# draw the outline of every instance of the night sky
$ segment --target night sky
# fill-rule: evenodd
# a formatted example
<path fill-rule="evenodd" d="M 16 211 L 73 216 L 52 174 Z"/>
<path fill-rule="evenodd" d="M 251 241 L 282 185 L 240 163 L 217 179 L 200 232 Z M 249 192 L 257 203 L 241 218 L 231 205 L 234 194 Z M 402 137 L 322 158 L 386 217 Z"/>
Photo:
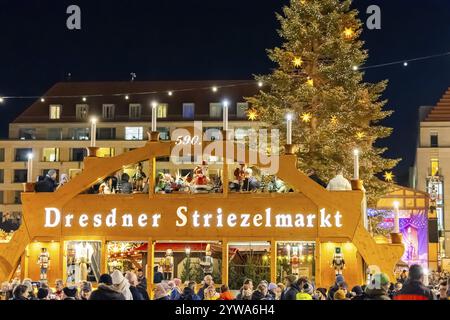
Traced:
<path fill-rule="evenodd" d="M 67 73 L 72 72 L 72 81 L 130 80 L 129 72 L 137 72 L 137 80 L 197 80 L 220 79 L 249 79 L 254 74 L 268 73 L 273 66 L 267 57 L 265 49 L 281 44 L 276 30 L 279 26 L 274 14 L 288 1 L 262 0 L 174 0 L 128 1 L 98 0 L 81 1 L 45 0 L 0 0 L 0 95 L 40 95 L 56 82 L 64 80 Z M 366 21 L 366 8 L 373 3 L 382 8 L 382 30 L 366 30 L 363 35 L 370 57 L 368 65 L 412 58 L 450 51 L 450 2 L 446 0 L 355 0 L 354 4 L 360 11 L 360 17 Z M 380 145 L 390 147 L 386 156 L 403 159 L 396 171 L 398 182 L 407 183 L 408 166 L 413 165 L 417 138 L 417 110 L 420 105 L 434 105 L 450 85 L 450 56 L 423 62 L 410 63 L 407 69 L 401 65 L 366 70 L 366 81 L 391 80 L 384 97 L 389 99 L 388 108 L 397 112 L 383 124 L 396 128 L 391 138 L 383 140 Z M 17 100 L 0 105 L 0 137 L 7 138 L 7 124 L 33 101 Z M 66 8 L 72 4 L 80 5 L 82 12 L 82 31 L 69 31 L 66 27 Z"/>

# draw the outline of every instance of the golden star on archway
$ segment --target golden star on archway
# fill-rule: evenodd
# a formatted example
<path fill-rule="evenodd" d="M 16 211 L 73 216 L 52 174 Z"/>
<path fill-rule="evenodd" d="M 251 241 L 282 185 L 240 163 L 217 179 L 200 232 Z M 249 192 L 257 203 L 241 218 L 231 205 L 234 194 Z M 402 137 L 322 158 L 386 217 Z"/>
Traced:
<path fill-rule="evenodd" d="M 366 135 L 365 134 L 364 132 L 358 132 L 356 133 L 356 137 L 359 141 L 360 140 L 364 139 Z"/>

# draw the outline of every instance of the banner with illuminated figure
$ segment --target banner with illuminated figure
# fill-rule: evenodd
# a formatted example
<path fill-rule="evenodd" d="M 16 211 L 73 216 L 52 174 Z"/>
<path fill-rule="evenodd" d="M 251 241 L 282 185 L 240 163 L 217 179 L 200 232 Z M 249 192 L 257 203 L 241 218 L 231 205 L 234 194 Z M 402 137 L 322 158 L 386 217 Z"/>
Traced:
<path fill-rule="evenodd" d="M 292 275 L 294 275 L 298 276 L 299 274 L 300 261 L 298 253 L 298 249 L 297 247 L 293 247 L 293 253 L 290 260 L 291 265 Z"/>
<path fill-rule="evenodd" d="M 50 267 L 50 256 L 48 250 L 47 252 L 47 248 L 41 248 L 41 252 L 38 258 L 38 264 L 40 268 L 40 280 L 43 281 L 47 281 L 47 274 Z"/>
<path fill-rule="evenodd" d="M 167 249 L 166 254 L 162 261 L 162 265 L 163 271 L 164 280 L 173 280 L 174 264 L 173 250 L 171 249 Z"/>
<path fill-rule="evenodd" d="M 340 247 L 336 247 L 332 263 L 332 267 L 334 268 L 336 276 L 337 275 L 342 274 L 345 267 L 345 262 L 344 257 L 342 251 Z"/>
<path fill-rule="evenodd" d="M 205 251 L 205 255 L 204 260 L 200 262 L 200 264 L 203 270 L 204 275 L 212 275 L 213 271 L 213 260 L 212 255 L 211 246 L 212 245 L 208 244 Z"/>

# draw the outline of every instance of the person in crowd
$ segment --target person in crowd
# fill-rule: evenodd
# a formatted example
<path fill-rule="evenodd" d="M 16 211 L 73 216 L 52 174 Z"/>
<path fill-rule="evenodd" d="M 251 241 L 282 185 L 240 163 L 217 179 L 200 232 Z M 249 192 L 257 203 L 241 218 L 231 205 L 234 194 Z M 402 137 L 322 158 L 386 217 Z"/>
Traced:
<path fill-rule="evenodd" d="M 366 297 L 365 295 L 365 300 L 391 300 L 388 293 L 390 284 L 389 278 L 386 274 L 382 273 L 374 274 L 371 284 L 366 287 L 365 291 Z"/>
<path fill-rule="evenodd" d="M 268 288 L 268 293 L 272 296 L 272 300 L 276 300 L 276 291 L 278 287 L 275 283 L 269 283 Z"/>
<path fill-rule="evenodd" d="M 89 300 L 126 300 L 124 295 L 121 293 L 115 290 L 113 286 L 112 277 L 108 274 L 102 274 L 99 279 L 99 285 L 97 289 L 90 294 Z"/>
<path fill-rule="evenodd" d="M 129 289 L 132 295 L 133 300 L 139 300 L 137 301 L 144 300 L 144 298 L 140 292 L 137 287 L 138 285 L 138 281 L 137 276 L 135 273 L 131 272 L 127 272 L 125 277 L 128 281 L 130 285 Z"/>
<path fill-rule="evenodd" d="M 272 300 L 272 298 L 270 294 L 268 292 L 268 288 L 266 284 L 262 282 L 261 282 L 253 293 L 251 297 L 251 300 Z"/>
<path fill-rule="evenodd" d="M 133 191 L 133 187 L 131 183 L 129 182 L 130 178 L 128 174 L 127 173 L 123 173 L 121 177 L 121 193 L 124 194 L 131 194 Z"/>
<path fill-rule="evenodd" d="M 309 282 L 302 282 L 302 287 L 300 287 L 300 291 L 296 294 L 296 300 L 313 300 L 314 289 L 313 285 Z"/>
<path fill-rule="evenodd" d="M 349 300 L 351 299 L 347 298 L 346 292 L 343 290 L 339 289 L 336 291 L 335 292 L 333 296 L 333 300 Z"/>
<path fill-rule="evenodd" d="M 35 191 L 38 192 L 48 192 L 46 193 L 54 192 L 57 186 L 56 180 L 57 176 L 57 172 L 51 168 L 46 175 L 43 180 L 37 182 L 35 186 Z"/>
<path fill-rule="evenodd" d="M 326 288 L 317 288 L 315 291 L 313 298 L 315 300 L 327 300 L 327 292 Z"/>
<path fill-rule="evenodd" d="M 191 280 L 185 288 L 184 288 L 183 292 L 180 297 L 180 300 L 186 301 L 189 300 L 196 300 L 194 301 L 203 300 L 196 294 L 195 293 L 195 289 L 196 283 L 192 281 Z"/>
<path fill-rule="evenodd" d="M 405 268 L 401 273 L 399 277 L 398 282 L 401 282 L 399 283 L 404 284 L 406 281 L 408 277 L 407 271 Z"/>
<path fill-rule="evenodd" d="M 0 301 L 6 300 L 10 300 L 12 297 L 12 293 L 11 288 L 9 282 L 4 282 L 1 284 L 0 293 Z"/>
<path fill-rule="evenodd" d="M 22 285 L 26 286 L 27 288 L 28 294 L 27 296 L 28 300 L 37 300 L 37 299 L 34 293 L 33 285 L 31 279 L 27 279 L 29 278 L 23 280 Z"/>
<path fill-rule="evenodd" d="M 67 174 L 61 174 L 60 180 L 58 185 L 56 189 L 57 190 L 58 190 L 64 185 L 69 182 L 69 178 Z"/>
<path fill-rule="evenodd" d="M 214 286 L 214 284 L 212 284 L 204 290 L 204 300 L 218 300 L 220 297 L 220 295 L 216 290 Z"/>
<path fill-rule="evenodd" d="M 169 292 L 168 294 L 166 287 L 162 284 L 160 283 L 156 285 L 154 291 L 154 300 L 170 300 Z"/>
<path fill-rule="evenodd" d="M 278 282 L 277 287 L 275 290 L 276 295 L 275 296 L 275 300 L 281 300 L 282 293 L 283 293 L 286 287 L 285 286 L 283 283 L 279 283 Z"/>
<path fill-rule="evenodd" d="M 448 281 L 442 280 L 439 286 L 439 300 L 449 300 L 448 291 L 449 287 L 448 286 Z"/>
<path fill-rule="evenodd" d="M 393 296 L 395 297 L 401 290 L 403 286 L 403 284 L 399 282 L 398 281 L 395 285 L 394 292 Z"/>
<path fill-rule="evenodd" d="M 425 276 L 423 268 L 419 265 L 412 265 L 409 269 L 408 279 L 403 285 L 403 287 L 399 293 L 394 297 L 394 300 L 437 300 L 433 292 L 423 284 L 424 276 Z"/>
<path fill-rule="evenodd" d="M 91 282 L 86 281 L 82 281 L 81 285 L 80 286 L 80 300 L 89 300 L 90 296 L 92 293 L 92 286 Z"/>
<path fill-rule="evenodd" d="M 181 279 L 177 278 L 176 277 L 173 281 L 173 285 L 172 290 L 170 296 L 170 300 L 179 300 L 182 293 L 181 285 L 182 283 Z"/>
<path fill-rule="evenodd" d="M 221 291 L 219 300 L 224 300 L 228 301 L 230 300 L 234 300 L 234 298 L 232 294 L 227 285 L 222 285 L 220 289 L 220 291 Z"/>
<path fill-rule="evenodd" d="M 150 298 L 147 291 L 147 279 L 146 279 L 144 271 L 142 269 L 138 269 L 137 271 L 137 275 L 138 283 L 137 288 L 143 297 L 144 300 L 150 300 Z M 157 284 L 156 281 L 155 284 Z"/>
<path fill-rule="evenodd" d="M 74 286 L 67 286 L 69 287 L 64 287 L 63 292 L 63 300 L 78 300 L 77 297 L 78 291 L 76 287 Z"/>
<path fill-rule="evenodd" d="M 365 293 L 361 286 L 354 286 L 351 291 L 352 292 L 352 296 L 351 300 L 365 300 Z"/>
<path fill-rule="evenodd" d="M 213 279 L 211 275 L 206 275 L 204 278 L 204 284 L 200 289 L 197 294 L 200 298 L 202 300 L 204 300 L 204 291 L 210 286 L 214 284 L 213 281 Z"/>
<path fill-rule="evenodd" d="M 334 295 L 337 290 L 339 290 L 340 285 L 344 282 L 344 278 L 342 274 L 341 276 L 340 274 L 336 276 L 336 280 L 334 285 L 329 288 L 328 293 L 328 300 L 332 300 L 334 299 Z"/>
<path fill-rule="evenodd" d="M 63 280 L 59 279 L 57 279 L 55 283 L 55 299 L 58 300 L 62 300 L 63 298 L 63 291 L 64 285 Z"/>
<path fill-rule="evenodd" d="M 122 272 L 118 270 L 114 270 L 112 274 L 111 275 L 113 287 L 116 291 L 122 293 L 124 296 L 126 300 L 133 300 L 133 298 L 132 294 L 130 290 L 130 285 L 127 279 L 123 276 Z"/>
<path fill-rule="evenodd" d="M 158 284 L 161 283 L 164 279 L 163 273 L 159 271 L 159 266 L 154 266 L 154 284 Z"/>
<path fill-rule="evenodd" d="M 50 300 L 49 291 L 48 289 L 44 288 L 39 288 L 37 294 L 38 301 L 39 300 Z"/>
<path fill-rule="evenodd" d="M 236 298 L 236 300 L 251 300 L 251 298 L 253 291 L 253 281 L 250 279 L 245 279 L 239 293 Z"/>
<path fill-rule="evenodd" d="M 300 289 L 297 284 L 296 281 L 297 281 L 297 277 L 293 275 L 289 275 L 285 278 L 285 282 L 286 288 L 282 294 L 281 300 L 296 300 L 296 295 L 299 293 Z"/>
<path fill-rule="evenodd" d="M 23 285 L 17 285 L 14 290 L 13 292 L 13 296 L 12 300 L 28 300 L 28 291 L 29 293 L 27 286 Z"/>

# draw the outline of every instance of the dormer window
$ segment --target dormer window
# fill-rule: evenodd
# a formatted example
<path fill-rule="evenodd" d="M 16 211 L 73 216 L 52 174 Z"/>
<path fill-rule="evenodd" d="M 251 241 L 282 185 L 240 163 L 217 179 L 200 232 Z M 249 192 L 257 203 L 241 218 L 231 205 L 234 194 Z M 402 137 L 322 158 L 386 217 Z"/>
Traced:
<path fill-rule="evenodd" d="M 49 119 L 52 120 L 57 120 L 61 118 L 62 105 L 50 105 L 49 108 Z"/>
<path fill-rule="evenodd" d="M 88 114 L 89 108 L 87 104 L 77 104 L 76 107 L 76 116 L 77 120 L 86 120 L 88 116 Z"/>

